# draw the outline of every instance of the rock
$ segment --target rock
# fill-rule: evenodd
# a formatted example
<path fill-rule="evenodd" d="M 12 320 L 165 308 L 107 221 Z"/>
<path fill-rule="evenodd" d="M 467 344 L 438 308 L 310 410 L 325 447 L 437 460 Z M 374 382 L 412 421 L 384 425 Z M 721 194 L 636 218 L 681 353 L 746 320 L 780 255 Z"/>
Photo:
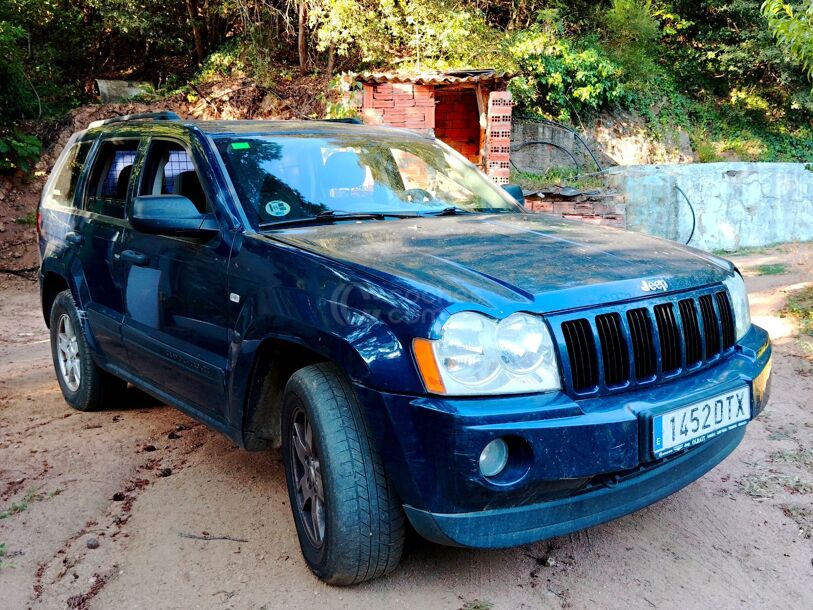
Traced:
<path fill-rule="evenodd" d="M 86 547 L 89 549 L 97 549 L 100 545 L 100 544 L 97 538 L 89 538 L 86 542 Z"/>
<path fill-rule="evenodd" d="M 148 444 L 143 446 L 143 451 L 146 452 L 151 452 L 156 451 L 156 447 L 155 446 L 151 444 Z"/>
<path fill-rule="evenodd" d="M 181 438 L 180 435 L 173 431 L 167 435 L 167 438 L 173 440 Z"/>
<path fill-rule="evenodd" d="M 172 470 L 169 468 L 162 468 L 158 473 L 159 478 L 160 477 L 168 477 L 172 475 Z"/>
<path fill-rule="evenodd" d="M 113 501 L 124 501 L 126 496 L 124 492 L 117 492 L 112 497 Z"/>

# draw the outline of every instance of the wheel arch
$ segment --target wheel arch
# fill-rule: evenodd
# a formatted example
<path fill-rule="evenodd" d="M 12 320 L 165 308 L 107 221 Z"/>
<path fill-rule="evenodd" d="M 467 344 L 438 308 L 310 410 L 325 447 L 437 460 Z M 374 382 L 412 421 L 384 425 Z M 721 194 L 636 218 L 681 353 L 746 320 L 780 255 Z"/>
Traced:
<path fill-rule="evenodd" d="M 50 316 L 52 307 L 57 295 L 65 290 L 70 290 L 75 295 L 69 283 L 62 274 L 52 270 L 44 271 L 41 278 L 41 303 L 43 316 L 46 326 L 50 329 Z"/>
<path fill-rule="evenodd" d="M 244 405 L 242 430 L 244 447 L 250 450 L 262 450 L 269 447 L 278 448 L 281 444 L 281 407 L 283 392 L 288 381 L 295 372 L 309 365 L 324 362 L 334 362 L 327 355 L 302 343 L 278 336 L 269 336 L 261 340 L 254 353 L 253 361 L 251 365 Z"/>

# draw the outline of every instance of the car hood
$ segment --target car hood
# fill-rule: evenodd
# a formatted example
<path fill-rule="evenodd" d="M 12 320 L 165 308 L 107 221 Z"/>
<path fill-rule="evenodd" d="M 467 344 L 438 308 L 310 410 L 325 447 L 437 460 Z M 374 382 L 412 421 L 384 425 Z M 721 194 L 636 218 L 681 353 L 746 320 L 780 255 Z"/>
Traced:
<path fill-rule="evenodd" d="M 534 304 L 533 310 L 544 312 L 650 296 L 653 290 L 641 280 L 665 280 L 668 293 L 721 281 L 730 273 L 731 265 L 722 259 L 675 243 L 635 233 L 567 220 L 544 214 L 501 214 L 497 215 L 453 216 L 366 222 L 347 222 L 284 230 L 267 233 L 268 237 L 308 251 L 358 267 L 396 284 L 429 292 L 452 303 L 463 302 L 501 309 L 510 308 L 510 304 Z M 664 284 L 657 283 L 656 291 L 662 294 Z"/>

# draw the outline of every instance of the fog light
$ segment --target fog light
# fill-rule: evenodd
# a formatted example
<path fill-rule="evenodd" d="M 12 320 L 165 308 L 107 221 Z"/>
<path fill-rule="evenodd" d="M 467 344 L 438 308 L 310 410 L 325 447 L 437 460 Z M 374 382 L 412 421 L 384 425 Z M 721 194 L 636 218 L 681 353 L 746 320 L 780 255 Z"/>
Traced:
<path fill-rule="evenodd" d="M 503 439 L 499 438 L 488 443 L 480 454 L 479 461 L 479 467 L 481 474 L 485 477 L 492 477 L 498 475 L 506 467 L 508 460 L 508 447 L 506 443 Z"/>

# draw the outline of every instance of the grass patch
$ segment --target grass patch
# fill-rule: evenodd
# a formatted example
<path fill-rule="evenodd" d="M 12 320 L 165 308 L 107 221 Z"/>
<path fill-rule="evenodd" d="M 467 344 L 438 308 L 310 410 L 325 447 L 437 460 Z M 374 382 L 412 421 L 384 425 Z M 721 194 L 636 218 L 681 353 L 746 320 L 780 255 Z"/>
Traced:
<path fill-rule="evenodd" d="M 800 326 L 800 333 L 813 336 L 813 285 L 790 295 L 785 308 L 784 313 L 795 318 L 798 322 Z"/>
<path fill-rule="evenodd" d="M 553 167 L 541 173 L 537 173 L 511 170 L 510 179 L 511 184 L 518 184 L 526 190 L 538 190 L 554 186 L 569 186 L 583 190 L 601 188 L 605 187 L 602 175 L 598 174 L 582 175 L 574 168 Z"/>
<path fill-rule="evenodd" d="M 1 511 L 0 512 L 0 520 L 5 519 L 22 512 L 28 509 L 29 505 L 33 502 L 42 500 L 43 496 L 37 489 L 33 488 L 28 490 L 22 500 L 13 503 L 7 508 Z"/>
<path fill-rule="evenodd" d="M 813 510 L 805 506 L 794 506 L 785 504 L 780 506 L 785 516 L 796 522 L 800 529 L 800 533 L 804 538 L 809 539 L 813 538 Z"/>
<path fill-rule="evenodd" d="M 749 496 L 756 498 L 772 498 L 777 493 L 783 491 L 793 495 L 802 494 L 802 495 L 811 493 L 813 486 L 799 477 L 795 476 L 768 474 L 755 474 L 746 475 L 743 480 L 739 482 L 744 492 Z"/>
<path fill-rule="evenodd" d="M 771 461 L 779 461 L 794 465 L 804 469 L 813 469 L 813 450 L 805 449 L 799 449 L 791 451 L 784 451 L 776 452 L 771 455 Z"/>
<path fill-rule="evenodd" d="M 783 263 L 776 263 L 774 264 L 764 264 L 749 269 L 759 276 L 772 275 L 781 275 L 788 272 L 788 266 Z"/>
<path fill-rule="evenodd" d="M 20 218 L 15 219 L 14 223 L 27 226 L 35 226 L 37 222 L 37 216 L 36 212 L 31 212 L 25 216 Z"/>
<path fill-rule="evenodd" d="M 467 601 L 464 604 L 461 608 L 461 610 L 491 610 L 493 607 L 493 602 L 476 599 L 475 600 Z"/>

